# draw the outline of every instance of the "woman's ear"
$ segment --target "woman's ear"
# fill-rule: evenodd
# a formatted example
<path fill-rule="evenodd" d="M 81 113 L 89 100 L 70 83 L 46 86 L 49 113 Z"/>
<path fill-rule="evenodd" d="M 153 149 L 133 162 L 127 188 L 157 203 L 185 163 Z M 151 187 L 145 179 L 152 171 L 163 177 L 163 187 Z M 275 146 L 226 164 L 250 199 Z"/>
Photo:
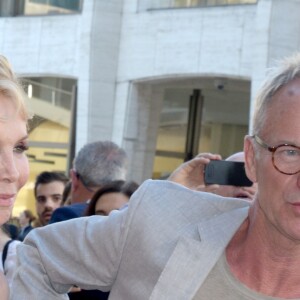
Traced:
<path fill-rule="evenodd" d="M 245 164 L 245 168 L 247 176 L 252 182 L 257 182 L 256 169 L 255 149 L 254 142 L 255 142 L 252 136 L 247 135 L 244 139 L 244 144 Z"/>

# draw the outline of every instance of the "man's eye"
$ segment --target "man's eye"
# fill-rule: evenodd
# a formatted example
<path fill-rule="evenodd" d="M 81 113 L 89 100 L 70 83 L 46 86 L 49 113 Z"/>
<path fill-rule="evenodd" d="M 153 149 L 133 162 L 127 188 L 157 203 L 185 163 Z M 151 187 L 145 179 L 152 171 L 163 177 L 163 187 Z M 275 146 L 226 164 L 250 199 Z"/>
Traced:
<path fill-rule="evenodd" d="M 54 201 L 58 202 L 62 200 L 62 197 L 60 196 L 55 196 L 53 197 Z"/>
<path fill-rule="evenodd" d="M 284 155 L 289 156 L 299 156 L 299 150 L 295 149 L 287 149 L 284 151 Z"/>
<path fill-rule="evenodd" d="M 38 197 L 37 200 L 38 203 L 45 203 L 46 199 L 41 197 Z"/>

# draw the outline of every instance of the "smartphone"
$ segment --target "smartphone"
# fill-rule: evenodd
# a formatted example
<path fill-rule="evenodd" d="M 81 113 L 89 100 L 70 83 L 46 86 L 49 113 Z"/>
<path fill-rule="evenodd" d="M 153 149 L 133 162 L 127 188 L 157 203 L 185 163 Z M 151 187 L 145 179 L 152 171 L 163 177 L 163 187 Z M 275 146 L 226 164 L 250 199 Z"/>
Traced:
<path fill-rule="evenodd" d="M 239 162 L 220 160 L 211 160 L 206 166 L 204 172 L 205 172 L 204 176 L 204 180 L 206 184 L 232 185 L 233 186 L 250 186 L 253 184 L 246 175 L 245 171 L 244 162 Z"/>

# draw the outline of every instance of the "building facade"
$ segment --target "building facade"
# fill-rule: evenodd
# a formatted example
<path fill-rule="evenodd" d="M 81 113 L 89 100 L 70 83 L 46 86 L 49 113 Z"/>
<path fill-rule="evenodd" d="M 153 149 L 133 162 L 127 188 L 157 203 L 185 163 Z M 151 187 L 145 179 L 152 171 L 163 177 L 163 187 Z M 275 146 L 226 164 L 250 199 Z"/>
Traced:
<path fill-rule="evenodd" d="M 16 212 L 31 205 L 32 183 L 36 174 L 46 169 L 51 169 L 67 171 L 73 156 L 85 143 L 100 140 L 112 140 L 124 148 L 130 156 L 129 178 L 141 182 L 148 178 L 164 178 L 183 161 L 201 152 L 221 153 L 223 158 L 243 148 L 243 137 L 251 128 L 251 118 L 255 105 L 255 94 L 269 68 L 275 61 L 300 49 L 300 0 L 109 0 L 58 1 L 52 0 L 0 1 L 1 19 L 0 49 L 24 80 L 30 104 L 37 117 L 32 123 L 29 157 L 31 165 L 31 179 L 17 203 Z"/>

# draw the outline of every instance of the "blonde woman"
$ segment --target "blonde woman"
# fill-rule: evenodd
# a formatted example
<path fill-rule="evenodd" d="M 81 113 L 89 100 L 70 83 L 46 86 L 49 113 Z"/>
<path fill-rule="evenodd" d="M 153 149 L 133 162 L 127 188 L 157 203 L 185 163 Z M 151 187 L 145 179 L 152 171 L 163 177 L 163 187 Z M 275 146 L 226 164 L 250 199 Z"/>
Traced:
<path fill-rule="evenodd" d="M 17 194 L 20 189 L 27 181 L 29 173 L 29 167 L 27 158 L 25 152 L 28 147 L 28 143 L 27 122 L 30 116 L 24 103 L 25 98 L 22 87 L 19 83 L 6 58 L 0 55 L 0 225 L 4 224 L 10 217 Z M 8 299 L 8 289 L 6 279 L 0 271 L 0 281 L 1 299 Z"/>

